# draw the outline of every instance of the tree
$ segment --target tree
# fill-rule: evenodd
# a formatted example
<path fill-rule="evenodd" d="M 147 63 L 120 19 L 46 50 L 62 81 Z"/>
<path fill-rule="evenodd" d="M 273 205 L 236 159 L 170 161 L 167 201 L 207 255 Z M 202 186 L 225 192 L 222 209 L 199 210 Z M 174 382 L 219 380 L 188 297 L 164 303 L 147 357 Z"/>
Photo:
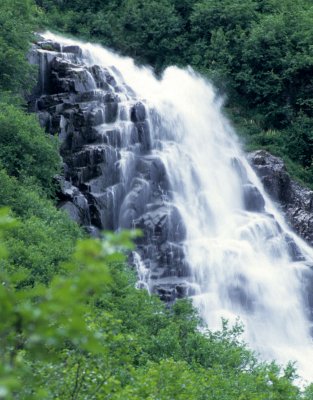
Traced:
<path fill-rule="evenodd" d="M 27 51 L 29 50 L 35 24 L 36 9 L 32 0 L 1 0 L 0 7 L 0 24 L 1 28 L 0 33 L 0 91 L 12 91 L 16 93 L 20 93 L 31 87 L 34 83 L 32 70 L 27 60 L 26 55 Z"/>
<path fill-rule="evenodd" d="M 48 136 L 40 127 L 35 115 L 29 115 L 12 105 L 0 102 L 0 161 L 2 165 L 7 171 L 9 175 L 14 176 L 22 181 L 32 177 L 36 183 L 45 188 L 48 193 L 52 188 L 52 180 L 55 174 L 59 171 L 60 165 L 60 158 L 56 139 Z"/>

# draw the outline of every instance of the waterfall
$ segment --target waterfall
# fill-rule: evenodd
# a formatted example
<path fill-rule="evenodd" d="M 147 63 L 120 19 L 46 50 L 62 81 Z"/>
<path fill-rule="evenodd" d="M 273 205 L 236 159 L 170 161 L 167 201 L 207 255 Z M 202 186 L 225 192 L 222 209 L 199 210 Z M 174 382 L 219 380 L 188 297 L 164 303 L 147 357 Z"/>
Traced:
<path fill-rule="evenodd" d="M 148 237 L 145 242 L 140 242 L 134 255 L 141 286 L 148 286 L 152 291 L 157 292 L 158 285 L 171 285 L 174 280 L 182 295 L 189 294 L 210 329 L 219 329 L 223 317 L 234 323 L 238 316 L 245 326 L 244 340 L 266 360 L 275 359 L 282 363 L 292 360 L 296 361 L 300 372 L 307 379 L 313 379 L 313 346 L 303 284 L 304 277 L 313 258 L 313 251 L 303 241 L 290 231 L 278 210 L 265 193 L 259 180 L 247 162 L 232 127 L 222 114 L 222 104 L 210 83 L 190 69 L 168 68 L 159 80 L 149 68 L 137 67 L 131 59 L 122 57 L 97 45 L 83 43 L 46 33 L 45 38 L 67 46 L 79 46 L 82 50 L 81 62 L 90 68 L 96 65 L 104 68 L 115 81 L 114 86 L 103 71 L 103 86 L 110 88 L 110 93 L 118 98 L 117 116 L 110 119 L 114 105 L 102 107 L 98 114 L 97 135 L 102 137 L 102 144 L 88 145 L 91 162 L 95 165 L 95 146 L 99 157 L 106 157 L 107 163 L 101 174 L 106 176 L 88 183 L 88 202 L 93 194 L 92 210 L 100 206 L 101 228 L 142 227 Z M 93 82 L 93 77 L 89 72 L 78 90 L 94 91 L 98 85 Z M 300 254 L 296 259 L 291 256 L 290 243 L 298 249 Z M 109 223 L 108 208 L 114 209 Z M 62 132 L 67 129 L 62 119 Z M 159 222 L 149 228 L 156 218 Z M 162 174 L 162 179 L 151 176 Z M 166 234 L 163 221 L 167 224 Z M 166 238 L 160 242 L 162 234 Z"/>

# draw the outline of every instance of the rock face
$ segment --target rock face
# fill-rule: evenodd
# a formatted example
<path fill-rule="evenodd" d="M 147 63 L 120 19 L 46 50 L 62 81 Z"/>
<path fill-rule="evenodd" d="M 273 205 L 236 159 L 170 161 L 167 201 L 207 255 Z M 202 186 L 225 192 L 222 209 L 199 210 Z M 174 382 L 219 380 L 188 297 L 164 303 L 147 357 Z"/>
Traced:
<path fill-rule="evenodd" d="M 165 301 L 170 302 L 177 298 L 193 294 L 189 279 L 190 271 L 185 259 L 183 243 L 186 236 L 186 230 L 178 209 L 173 204 L 173 191 L 168 178 L 165 166 L 160 156 L 160 138 L 153 139 L 151 133 L 170 128 L 160 125 L 160 116 L 141 99 L 125 84 L 121 75 L 114 67 L 102 67 L 95 65 L 79 46 L 66 46 L 41 38 L 34 46 L 29 57 L 31 63 L 39 66 L 38 83 L 29 99 L 29 110 L 37 113 L 41 125 L 49 134 L 58 136 L 60 143 L 60 152 L 63 162 L 63 173 L 57 178 L 59 207 L 68 213 L 72 219 L 85 228 L 92 236 L 98 236 L 102 230 L 110 230 L 138 228 L 143 231 L 143 237 L 137 240 L 137 247 L 133 257 L 133 264 L 137 267 L 139 279 L 143 286 L 158 294 Z M 290 179 L 281 160 L 262 151 L 250 154 L 249 159 L 272 198 L 281 204 L 288 221 L 298 234 L 313 245 L 312 192 L 302 187 Z M 248 213 L 265 213 L 265 202 L 258 188 L 249 181 L 247 172 L 239 158 L 233 158 L 232 165 L 241 179 L 244 208 Z M 292 238 L 284 234 L 284 238 L 290 257 L 293 261 L 303 261 L 303 256 Z M 233 298 L 246 302 L 242 293 L 231 289 Z M 278 233 L 283 234 L 279 227 Z"/>
<path fill-rule="evenodd" d="M 64 46 L 41 38 L 33 48 L 29 57 L 30 62 L 39 66 L 38 84 L 29 99 L 29 110 L 37 113 L 41 124 L 50 135 L 58 135 L 60 142 L 60 150 L 63 161 L 63 175 L 58 177 L 59 189 L 58 195 L 60 208 L 68 212 L 71 217 L 93 235 L 97 236 L 101 230 L 115 230 L 121 228 L 140 228 L 145 235 L 138 241 L 135 262 L 139 260 L 147 266 L 150 287 L 166 301 L 171 301 L 186 294 L 184 279 L 189 273 L 184 257 L 182 245 L 185 235 L 185 229 L 178 211 L 171 203 L 171 190 L 162 160 L 153 154 L 154 145 L 151 138 L 150 129 L 153 123 L 153 110 L 149 110 L 141 100 L 124 84 L 122 79 L 113 67 L 104 68 L 89 63 L 79 46 Z"/>
<path fill-rule="evenodd" d="M 313 247 L 313 191 L 300 185 L 300 184 L 292 180 L 286 170 L 283 160 L 263 150 L 259 150 L 249 154 L 248 157 L 250 163 L 263 183 L 265 189 L 272 199 L 279 204 L 291 228 L 309 244 Z"/>

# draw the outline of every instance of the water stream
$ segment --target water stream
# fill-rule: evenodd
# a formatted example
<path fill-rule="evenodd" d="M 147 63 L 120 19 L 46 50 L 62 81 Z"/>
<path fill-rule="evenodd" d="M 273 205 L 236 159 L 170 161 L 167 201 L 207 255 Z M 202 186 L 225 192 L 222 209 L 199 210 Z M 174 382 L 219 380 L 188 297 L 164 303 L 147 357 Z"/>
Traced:
<path fill-rule="evenodd" d="M 260 182 L 246 160 L 237 137 L 221 110 L 222 104 L 210 83 L 190 69 L 168 68 L 161 79 L 157 79 L 150 68 L 137 67 L 131 59 L 122 57 L 97 45 L 79 42 L 46 33 L 44 37 L 66 45 L 79 45 L 83 50 L 83 60 L 88 65 L 100 65 L 108 68 L 118 83 L 120 100 L 118 121 L 111 126 L 105 125 L 106 132 L 123 126 L 121 139 L 124 145 L 120 162 L 124 187 L 131 186 L 133 160 L 136 155 L 136 146 L 130 146 L 131 128 L 129 105 L 140 99 L 145 106 L 150 135 L 149 155 L 160 159 L 165 167 L 170 186 L 169 194 L 164 197 L 164 204 L 173 206 L 179 211 L 186 230 L 183 243 L 184 255 L 190 269 L 190 276 L 187 280 L 194 303 L 211 329 L 220 329 L 222 316 L 233 324 L 238 316 L 245 326 L 244 340 L 266 359 L 276 359 L 282 363 L 296 359 L 301 374 L 308 379 L 313 379 L 313 346 L 310 334 L 311 324 L 307 316 L 302 281 L 307 265 L 313 258 L 313 250 L 289 230 L 279 212 L 264 192 Z M 139 274 L 140 287 L 148 287 L 152 278 L 138 253 L 134 255 Z M 286 239 L 286 233 L 293 239 L 301 251 L 303 258 L 295 262 L 291 258 Z M 115 228 L 128 212 L 131 196 L 125 197 L 115 217 Z M 257 203 L 247 208 L 247 196 L 253 197 Z M 137 182 L 145 198 L 144 182 Z M 114 204 L 116 194 L 112 189 L 110 193 Z"/>

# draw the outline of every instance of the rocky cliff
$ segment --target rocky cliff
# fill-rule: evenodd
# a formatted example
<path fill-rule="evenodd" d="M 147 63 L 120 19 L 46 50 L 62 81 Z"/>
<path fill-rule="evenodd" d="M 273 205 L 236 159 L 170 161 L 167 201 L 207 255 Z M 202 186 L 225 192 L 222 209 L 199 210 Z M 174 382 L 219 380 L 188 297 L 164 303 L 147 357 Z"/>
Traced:
<path fill-rule="evenodd" d="M 304 187 L 290 178 L 282 159 L 274 156 L 264 150 L 260 150 L 248 154 L 248 160 L 261 180 L 265 189 L 270 196 L 279 206 L 285 216 L 286 220 L 291 228 L 310 245 L 313 246 L 313 191 Z"/>
<path fill-rule="evenodd" d="M 154 152 L 149 129 L 158 119 L 152 110 L 147 110 L 143 101 L 137 98 L 131 89 L 125 85 L 117 70 L 113 67 L 105 68 L 87 63 L 80 46 L 63 46 L 50 40 L 39 38 L 38 42 L 34 45 L 30 55 L 30 62 L 39 66 L 39 74 L 38 83 L 29 100 L 29 109 L 37 113 L 41 124 L 50 135 L 58 135 L 60 142 L 60 151 L 63 162 L 63 173 L 58 179 L 60 188 L 58 194 L 60 208 L 68 212 L 73 219 L 93 235 L 99 235 L 100 231 L 134 227 L 142 230 L 144 235 L 137 243 L 137 252 L 134 256 L 134 263 L 146 265 L 146 275 L 141 278 L 150 282 L 151 290 L 159 294 L 161 298 L 167 301 L 186 295 L 186 287 L 182 278 L 188 275 L 188 269 L 184 260 L 182 244 L 185 232 L 178 210 L 170 203 L 171 191 L 161 159 Z"/>

